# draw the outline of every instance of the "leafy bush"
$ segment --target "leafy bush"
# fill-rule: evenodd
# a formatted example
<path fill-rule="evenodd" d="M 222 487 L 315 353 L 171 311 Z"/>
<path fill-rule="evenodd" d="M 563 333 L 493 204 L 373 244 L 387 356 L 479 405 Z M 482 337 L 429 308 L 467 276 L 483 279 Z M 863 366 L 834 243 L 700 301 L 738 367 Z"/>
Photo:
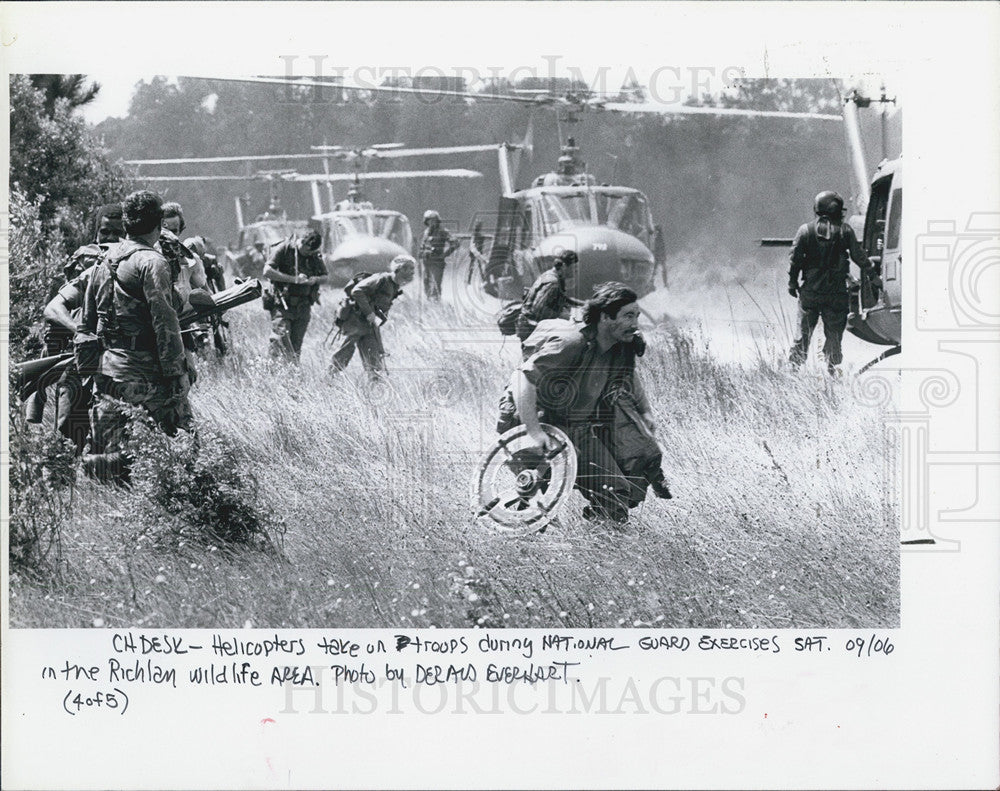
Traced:
<path fill-rule="evenodd" d="M 181 432 L 171 439 L 161 432 L 147 419 L 134 420 L 127 447 L 132 459 L 131 494 L 142 516 L 137 522 L 177 537 L 198 539 L 211 544 L 239 544 L 267 550 L 280 550 L 286 528 L 283 521 L 267 504 L 252 470 L 254 463 L 249 454 L 210 427 L 200 428 L 197 433 Z"/>
<path fill-rule="evenodd" d="M 27 423 L 16 406 L 11 406 L 9 423 L 10 497 L 9 557 L 12 570 L 37 576 L 50 569 L 53 560 L 57 564 L 61 557 L 63 529 L 74 508 L 76 469 L 73 446 L 58 433 L 48 428 Z"/>
<path fill-rule="evenodd" d="M 35 87 L 27 75 L 13 75 L 10 79 L 10 184 L 17 187 L 31 202 L 37 202 L 41 222 L 46 236 L 58 230 L 64 239 L 63 252 L 67 254 L 80 244 L 91 240 L 93 236 L 86 223 L 88 214 L 101 204 L 122 199 L 129 190 L 131 182 L 120 164 L 112 163 L 106 151 L 67 98 L 47 98 L 46 92 Z"/>
<path fill-rule="evenodd" d="M 67 98 L 46 98 L 46 92 L 35 88 L 27 75 L 15 75 L 10 78 L 10 298 L 9 349 L 13 360 L 35 356 L 42 349 L 38 334 L 44 306 L 61 283 L 64 260 L 76 247 L 93 239 L 93 229 L 88 226 L 88 215 L 102 204 L 125 197 L 131 184 L 120 164 L 113 164 L 82 118 L 73 113 L 73 104 Z"/>
<path fill-rule="evenodd" d="M 58 282 L 62 272 L 61 236 L 58 232 L 46 235 L 40 215 L 41 198 L 32 200 L 15 187 L 10 192 L 10 273 L 9 277 L 10 297 L 9 339 L 11 359 L 21 360 L 40 355 L 42 348 L 40 328 L 45 305 L 52 296 L 53 284 Z"/>

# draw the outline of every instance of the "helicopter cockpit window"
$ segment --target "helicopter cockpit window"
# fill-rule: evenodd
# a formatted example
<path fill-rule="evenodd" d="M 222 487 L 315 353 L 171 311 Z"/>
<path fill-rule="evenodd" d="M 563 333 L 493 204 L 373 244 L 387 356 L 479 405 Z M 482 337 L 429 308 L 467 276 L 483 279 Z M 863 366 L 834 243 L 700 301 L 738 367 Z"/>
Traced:
<path fill-rule="evenodd" d="M 902 206 L 902 189 L 895 189 L 892 193 L 886 236 L 886 248 L 892 250 L 898 249 L 900 245 L 900 237 Z"/>
<path fill-rule="evenodd" d="M 598 220 L 602 223 L 631 235 L 645 240 L 652 232 L 649 211 L 645 200 L 637 194 L 614 195 L 596 192 L 595 196 L 598 212 Z"/>
<path fill-rule="evenodd" d="M 372 217 L 373 231 L 375 236 L 387 239 L 406 249 L 412 247 L 412 234 L 408 221 L 402 214 L 377 214 Z"/>
<path fill-rule="evenodd" d="M 545 194 L 541 204 L 546 232 L 558 232 L 578 224 L 589 224 L 593 222 L 589 198 L 587 193 L 565 195 Z"/>
<path fill-rule="evenodd" d="M 340 236 L 345 237 L 355 235 L 367 235 L 370 233 L 365 215 L 357 215 L 353 216 L 344 214 L 333 218 L 333 222 Z"/>

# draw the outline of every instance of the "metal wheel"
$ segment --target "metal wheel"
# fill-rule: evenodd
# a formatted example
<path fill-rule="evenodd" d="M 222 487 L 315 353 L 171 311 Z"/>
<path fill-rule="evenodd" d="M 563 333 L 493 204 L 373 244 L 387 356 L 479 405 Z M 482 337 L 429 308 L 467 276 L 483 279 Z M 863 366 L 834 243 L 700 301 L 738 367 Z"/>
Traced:
<path fill-rule="evenodd" d="M 556 510 L 570 494 L 575 483 L 577 467 L 576 451 L 564 431 L 543 423 L 542 428 L 552 440 L 554 447 L 545 453 L 533 448 L 523 425 L 516 426 L 499 437 L 475 470 L 470 486 L 471 504 L 476 517 L 488 517 L 498 531 L 515 535 L 525 535 L 542 530 L 553 518 Z"/>

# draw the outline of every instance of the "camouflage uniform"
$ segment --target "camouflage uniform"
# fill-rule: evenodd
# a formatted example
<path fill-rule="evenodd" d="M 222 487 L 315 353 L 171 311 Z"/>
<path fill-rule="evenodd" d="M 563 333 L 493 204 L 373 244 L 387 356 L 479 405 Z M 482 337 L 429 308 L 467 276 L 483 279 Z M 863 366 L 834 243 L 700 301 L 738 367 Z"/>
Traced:
<path fill-rule="evenodd" d="M 73 300 L 78 290 L 77 286 L 72 285 L 84 271 L 89 271 L 111 245 L 93 243 L 81 247 L 76 250 L 64 267 L 66 282 L 61 285 L 53 284 L 52 291 L 49 296 L 50 302 L 57 297 Z M 45 318 L 43 332 L 43 340 L 45 347 L 45 356 L 59 355 L 72 351 L 74 332 L 59 322 Z M 42 422 L 47 399 L 46 389 L 42 388 L 31 394 L 27 401 L 28 422 L 38 423 Z M 71 311 L 82 303 L 82 294 L 86 288 L 86 281 L 79 288 L 80 295 L 71 306 L 67 303 L 67 310 Z M 64 414 L 62 402 L 58 402 L 60 422 Z"/>
<path fill-rule="evenodd" d="M 527 358 L 520 368 L 524 376 L 535 388 L 542 421 L 563 429 L 573 442 L 578 457 L 576 486 L 597 512 L 616 521 L 626 521 L 630 509 L 643 501 L 649 481 L 641 474 L 649 460 L 645 460 L 629 474 L 620 466 L 626 461 L 620 448 L 616 446 L 614 430 L 617 400 L 624 394 L 634 399 L 632 403 L 639 412 L 648 412 L 648 406 L 635 378 L 635 348 L 633 343 L 618 343 L 602 353 L 596 339 L 597 328 L 563 320 L 548 320 L 541 322 L 525 344 Z M 637 452 L 646 459 L 649 449 Z"/>
<path fill-rule="evenodd" d="M 340 309 L 336 322 L 343 337 L 333 355 L 332 366 L 333 371 L 343 370 L 351 360 L 357 347 L 364 367 L 374 379 L 384 368 L 384 353 L 379 332 L 368 320 L 373 314 L 383 323 L 393 302 L 403 293 L 392 273 L 385 272 L 372 275 L 358 282 L 351 291 L 351 296 Z"/>
<path fill-rule="evenodd" d="M 823 217 L 799 227 L 790 254 L 789 289 L 798 291 L 797 336 L 790 351 L 790 361 L 797 366 L 805 362 L 812 334 L 818 322 L 822 317 L 825 340 L 823 351 L 829 367 L 842 363 L 842 340 L 849 310 L 849 298 L 847 284 L 849 269 L 848 255 L 862 270 L 871 271 L 871 266 L 850 225 L 835 223 Z"/>
<path fill-rule="evenodd" d="M 319 303 L 319 285 L 287 283 L 274 283 L 273 288 L 276 295 L 276 303 L 270 311 L 272 326 L 269 342 L 271 356 L 298 359 L 305 334 L 310 321 L 312 303 Z M 319 253 L 303 254 L 298 248 L 295 240 L 286 240 L 273 249 L 267 265 L 285 274 L 294 276 L 300 274 L 323 277 L 328 274 Z"/>
<path fill-rule="evenodd" d="M 516 325 L 516 333 L 523 344 L 535 329 L 540 321 L 559 318 L 568 319 L 570 306 L 576 302 L 567 295 L 565 277 L 559 269 L 553 267 L 542 273 L 527 292 Z"/>
<path fill-rule="evenodd" d="M 97 402 L 94 408 L 90 456 L 85 458 L 85 467 L 102 479 L 127 480 L 128 462 L 124 455 L 124 444 L 129 422 L 129 406 L 142 407 L 165 433 L 172 436 L 180 429 L 191 429 L 192 415 L 187 396 L 193 372 L 183 346 L 170 266 L 161 253 L 143 243 L 128 239 L 113 247 L 94 272 L 85 295 L 82 318 L 76 337 L 78 362 L 82 374 L 96 373 Z M 102 350 L 95 372 L 86 352 L 98 338 Z"/>
<path fill-rule="evenodd" d="M 57 398 L 56 419 L 57 431 L 72 441 L 78 454 L 85 449 L 89 428 L 89 410 L 91 405 L 93 381 L 89 376 L 85 382 L 74 361 L 64 371 L 56 385 Z M 95 268 L 93 264 L 71 280 L 59 290 L 57 296 L 67 311 L 76 320 L 80 319 L 86 291 Z M 71 351 L 73 334 L 64 326 L 50 321 L 50 325 L 57 326 L 66 339 L 64 344 L 54 354 Z"/>
<path fill-rule="evenodd" d="M 439 223 L 433 229 L 429 226 L 425 228 L 420 247 L 423 270 L 423 282 L 425 297 L 439 301 L 442 291 L 443 276 L 446 264 L 446 257 L 452 253 L 458 246 L 447 229 Z"/>

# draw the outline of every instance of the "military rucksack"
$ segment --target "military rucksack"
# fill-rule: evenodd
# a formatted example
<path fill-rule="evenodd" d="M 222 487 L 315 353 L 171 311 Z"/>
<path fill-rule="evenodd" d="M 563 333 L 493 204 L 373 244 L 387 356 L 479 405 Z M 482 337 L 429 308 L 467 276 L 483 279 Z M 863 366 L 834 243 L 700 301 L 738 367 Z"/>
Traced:
<path fill-rule="evenodd" d="M 365 272 L 360 272 L 354 274 L 345 286 L 344 289 L 344 293 L 347 298 L 351 299 L 353 290 L 356 285 L 363 280 L 371 276 L 371 273 Z"/>
<path fill-rule="evenodd" d="M 518 321 L 522 311 L 523 302 L 512 302 L 501 308 L 497 321 L 498 327 L 502 335 L 507 336 L 515 335 Z"/>
<path fill-rule="evenodd" d="M 352 296 L 354 288 L 363 280 L 371 276 L 371 273 L 364 272 L 360 272 L 353 275 L 344 288 L 344 296 L 335 314 L 335 324 L 339 327 L 346 321 L 354 310 L 356 306 Z"/>

